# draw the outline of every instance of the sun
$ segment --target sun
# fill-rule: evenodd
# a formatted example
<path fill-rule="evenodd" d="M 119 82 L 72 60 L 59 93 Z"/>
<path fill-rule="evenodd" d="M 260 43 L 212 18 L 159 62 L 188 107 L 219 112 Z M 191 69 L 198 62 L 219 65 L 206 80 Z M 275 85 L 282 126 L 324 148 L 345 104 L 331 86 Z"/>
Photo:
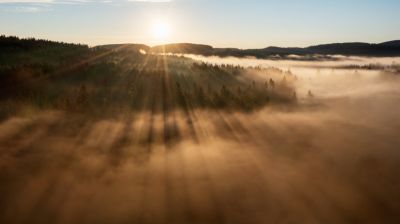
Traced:
<path fill-rule="evenodd" d="M 170 24 L 166 21 L 157 21 L 153 23 L 152 28 L 152 33 L 155 40 L 160 41 L 165 41 L 169 39 L 171 33 L 171 29 Z"/>

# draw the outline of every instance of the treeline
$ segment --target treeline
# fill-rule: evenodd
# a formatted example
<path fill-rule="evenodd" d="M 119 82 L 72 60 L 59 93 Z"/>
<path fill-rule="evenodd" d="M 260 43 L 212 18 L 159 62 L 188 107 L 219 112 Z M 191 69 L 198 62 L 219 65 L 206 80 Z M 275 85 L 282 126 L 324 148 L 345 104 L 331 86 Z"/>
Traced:
<path fill-rule="evenodd" d="M 283 58 L 294 60 L 318 60 L 322 57 L 326 57 L 331 59 L 329 55 L 365 56 L 387 57 L 396 56 L 400 56 L 400 42 L 399 40 L 393 41 L 376 44 L 362 43 L 342 43 L 326 44 L 302 48 L 298 47 L 283 48 L 281 47 L 270 47 L 259 49 L 249 49 L 227 48 L 214 48 L 211 46 L 185 43 L 177 44 L 170 44 L 152 47 L 151 51 L 155 53 L 193 54 L 208 56 L 214 55 L 224 57 L 234 56 L 237 57 L 246 57 L 250 56 L 260 58 L 278 59 Z M 292 55 L 297 55 L 303 57 L 289 57 Z"/>
<path fill-rule="evenodd" d="M 29 50 L 54 47 L 73 48 L 79 49 L 80 48 L 87 49 L 90 48 L 86 45 L 80 44 L 76 44 L 61 42 L 32 38 L 21 38 L 14 36 L 10 36 L 0 35 L 0 47 L 1 51 L 8 51 Z"/>
<path fill-rule="evenodd" d="M 6 36 L 2 35 L 0 38 L 0 71 L 6 69 L 13 69 L 21 67 L 33 67 L 41 66 L 48 67 L 50 66 L 55 67 L 64 64 L 72 63 L 74 61 L 81 60 L 85 57 L 91 54 L 93 50 L 88 47 L 87 45 L 75 44 L 30 38 L 20 38 L 13 36 Z"/>
<path fill-rule="evenodd" d="M 81 113 L 96 116 L 112 116 L 116 114 L 144 111 L 150 111 L 154 113 L 162 113 L 178 109 L 188 111 L 197 109 L 216 110 L 230 110 L 248 112 L 261 108 L 269 104 L 288 104 L 297 100 L 296 93 L 291 84 L 294 80 L 294 76 L 282 73 L 281 78 L 273 78 L 266 75 L 261 81 L 244 78 L 243 74 L 249 71 L 238 66 L 223 66 L 200 63 L 185 64 L 178 66 L 172 64 L 179 62 L 173 59 L 167 61 L 169 69 L 149 63 L 145 66 L 126 64 L 126 61 L 115 62 L 111 57 L 108 61 L 104 60 L 86 65 L 60 76 L 37 76 L 34 70 L 26 71 L 16 74 L 10 79 L 4 82 L 1 99 L 4 103 L 4 113 L 11 108 L 15 108 L 16 104 L 23 105 L 29 105 L 34 108 L 41 109 L 53 109 L 76 113 Z M 149 56 L 153 58 L 159 58 L 162 56 Z M 158 59 L 147 59 L 151 61 Z"/>
<path fill-rule="evenodd" d="M 284 72 L 275 68 L 266 69 L 259 67 L 246 68 L 241 66 L 227 65 L 219 65 L 197 62 L 184 57 L 136 53 L 103 49 L 95 49 L 83 50 L 72 47 L 57 52 L 51 47 L 45 50 L 34 50 L 19 54 L 16 49 L 6 58 L 0 58 L 0 117 L 6 117 L 21 111 L 27 111 L 20 108 L 30 108 L 28 111 L 37 110 L 60 110 L 70 113 L 76 113 L 85 114 L 93 117 L 100 116 L 113 116 L 123 113 L 133 113 L 143 111 L 150 111 L 154 113 L 164 113 L 174 110 L 192 111 L 197 109 L 214 110 L 252 111 L 270 104 L 286 104 L 295 102 L 297 98 L 292 83 L 296 78 L 289 72 Z"/>
<path fill-rule="evenodd" d="M 65 67 L 78 63 L 99 53 L 90 48 L 86 45 L 57 42 L 32 38 L 20 38 L 13 36 L 0 35 L 0 85 L 2 86 L 6 85 L 6 80 L 14 80 L 22 74 L 29 74 L 29 77 L 36 77 L 50 74 L 57 70 L 61 70 Z"/>
<path fill-rule="evenodd" d="M 385 65 L 377 63 L 373 64 L 361 65 L 348 65 L 339 67 L 339 68 L 343 69 L 347 69 L 364 70 L 372 70 L 390 72 L 395 73 L 399 73 L 400 71 L 400 64 L 397 64 L 393 62 L 391 65 Z"/>

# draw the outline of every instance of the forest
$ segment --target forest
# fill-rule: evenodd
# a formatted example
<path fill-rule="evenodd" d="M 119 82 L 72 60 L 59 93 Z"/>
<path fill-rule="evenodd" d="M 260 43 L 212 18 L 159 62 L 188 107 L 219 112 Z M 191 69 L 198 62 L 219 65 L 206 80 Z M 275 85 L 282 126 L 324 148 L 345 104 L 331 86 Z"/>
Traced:
<path fill-rule="evenodd" d="M 153 52 L 143 44 L 117 44 L 92 47 L 44 40 L 0 36 L 0 223 L 10 224 L 33 223 L 43 224 L 98 223 L 112 224 L 145 223 L 183 223 L 236 223 L 240 224 L 257 223 L 399 223 L 399 168 L 400 92 L 399 57 L 317 56 L 306 59 L 260 59 L 252 57 L 226 57 Z M 191 47 L 184 44 L 186 54 Z"/>
<path fill-rule="evenodd" d="M 1 50 L 0 57 L 0 88 L 2 89 L 0 115 L 3 119 L 27 108 L 39 110 L 48 110 L 52 109 L 75 113 L 84 113 L 92 115 L 115 115 L 114 113 L 141 111 L 146 110 L 158 113 L 176 109 L 185 110 L 190 110 L 198 108 L 212 110 L 239 110 L 244 112 L 258 109 L 269 104 L 291 104 L 296 102 L 296 93 L 292 85 L 296 77 L 289 72 L 274 68 L 245 67 L 230 65 L 219 65 L 195 61 L 184 57 L 153 54 L 142 54 L 140 50 L 122 46 L 117 49 L 109 49 L 101 47 L 90 48 L 86 46 L 31 39 L 25 39 L 19 40 L 14 37 L 2 37 L 0 41 Z M 257 74 L 264 74 L 260 78 Z"/>

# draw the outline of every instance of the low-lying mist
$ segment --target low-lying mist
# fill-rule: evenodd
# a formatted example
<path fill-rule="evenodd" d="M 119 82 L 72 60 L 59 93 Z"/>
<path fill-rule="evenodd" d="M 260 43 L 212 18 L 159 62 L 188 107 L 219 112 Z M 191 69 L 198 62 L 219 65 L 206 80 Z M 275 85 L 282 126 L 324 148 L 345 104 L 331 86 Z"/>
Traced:
<path fill-rule="evenodd" d="M 310 62 L 206 57 L 189 56 L 194 59 L 214 64 L 228 64 L 253 67 L 251 73 L 246 74 L 258 85 L 279 75 L 259 68 L 276 68 L 291 76 L 297 101 L 289 105 L 281 104 L 266 106 L 251 111 L 227 110 L 212 110 L 208 108 L 195 108 L 157 113 L 147 111 L 131 114 L 122 113 L 117 116 L 95 119 L 85 114 L 48 110 L 10 117 L 0 123 L 0 223 L 400 223 L 400 137 L 400 75 L 383 70 L 345 69 L 346 65 L 378 63 L 389 66 L 399 62 L 399 58 L 339 58 L 335 61 Z"/>
<path fill-rule="evenodd" d="M 384 58 L 368 57 L 342 56 L 338 55 L 331 56 L 332 60 L 311 61 L 307 60 L 266 60 L 251 58 L 245 58 L 227 57 L 223 58 L 214 56 L 208 57 L 197 55 L 184 55 L 187 57 L 208 63 L 220 65 L 227 64 L 258 68 L 276 68 L 293 73 L 296 77 L 296 90 L 302 93 L 309 90 L 316 91 L 319 98 L 334 96 L 353 97 L 360 94 L 372 94 L 377 91 L 396 90 L 398 86 L 397 82 L 398 74 L 394 74 L 390 68 L 395 67 L 397 68 L 400 64 L 400 58 L 396 57 L 382 57 Z"/>
<path fill-rule="evenodd" d="M 400 63 L 400 57 L 365 57 L 351 56 L 333 55 L 326 59 L 314 60 L 316 59 L 311 59 L 306 56 L 300 56 L 294 55 L 292 56 L 293 60 L 284 60 L 258 59 L 251 57 L 244 58 L 230 57 L 206 56 L 199 55 L 185 54 L 183 56 L 194 59 L 210 63 L 219 64 L 229 64 L 245 66 L 257 66 L 266 67 L 266 66 L 282 68 L 298 67 L 302 67 L 321 68 L 328 67 L 335 68 L 352 65 L 353 66 L 380 65 L 384 66 L 399 65 Z"/>

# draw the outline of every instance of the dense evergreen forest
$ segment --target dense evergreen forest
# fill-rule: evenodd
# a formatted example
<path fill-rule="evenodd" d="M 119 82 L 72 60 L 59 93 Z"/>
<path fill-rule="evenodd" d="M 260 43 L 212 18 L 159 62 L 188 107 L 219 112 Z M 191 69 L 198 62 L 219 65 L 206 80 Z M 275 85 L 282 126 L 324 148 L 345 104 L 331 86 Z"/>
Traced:
<path fill-rule="evenodd" d="M 152 54 L 146 54 L 139 46 L 122 45 L 115 48 L 100 47 L 90 48 L 88 46 L 32 39 L 23 39 L 1 36 L 0 41 L 0 76 L 1 100 L 0 113 L 2 118 L 21 112 L 40 110 L 60 110 L 68 112 L 102 116 L 113 116 L 117 113 L 133 113 L 139 111 L 151 111 L 156 114 L 176 109 L 187 111 L 194 109 L 221 110 L 234 110 L 248 112 L 272 104 L 292 103 L 296 101 L 296 93 L 291 85 L 296 77 L 289 72 L 285 72 L 275 68 L 264 69 L 257 67 L 246 68 L 232 65 L 216 65 L 199 62 L 183 57 Z"/>

